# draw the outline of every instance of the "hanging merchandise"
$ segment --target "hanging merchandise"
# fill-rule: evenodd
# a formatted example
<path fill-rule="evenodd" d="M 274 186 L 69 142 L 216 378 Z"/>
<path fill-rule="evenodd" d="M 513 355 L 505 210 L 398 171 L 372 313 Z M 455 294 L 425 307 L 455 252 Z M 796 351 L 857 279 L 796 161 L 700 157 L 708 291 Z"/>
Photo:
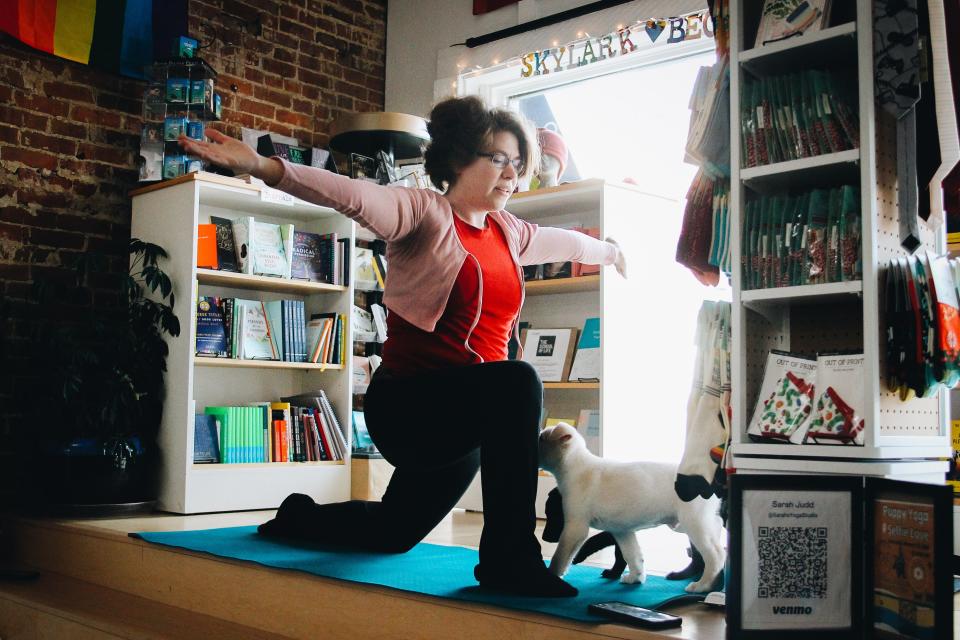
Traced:
<path fill-rule="evenodd" d="M 697 348 L 692 388 L 688 400 L 684 451 L 678 469 L 675 490 L 682 500 L 689 501 L 699 496 L 724 495 L 726 454 L 730 435 L 730 380 L 731 304 L 726 301 L 704 301 L 698 314 L 696 344 Z"/>
<path fill-rule="evenodd" d="M 862 352 L 853 354 L 818 354 L 817 360 L 816 381 L 818 397 L 816 403 L 814 413 L 807 426 L 806 442 L 816 444 L 848 444 L 863 445 L 865 421 L 863 417 L 864 388 L 863 383 L 863 372 L 864 356 Z"/>
<path fill-rule="evenodd" d="M 676 261 L 687 267 L 702 284 L 718 286 L 721 271 L 729 278 L 732 270 L 730 244 L 730 218 L 728 209 L 730 185 L 729 106 L 729 47 L 728 28 L 729 20 L 727 0 L 714 0 L 709 3 L 710 14 L 716 27 L 715 45 L 718 59 L 713 66 L 700 68 L 689 104 L 691 115 L 684 161 L 700 166 L 689 189 L 676 251 Z"/>
<path fill-rule="evenodd" d="M 689 104 L 691 115 L 686 146 L 685 162 L 700 166 L 705 173 L 714 179 L 729 178 L 730 174 L 729 75 L 729 66 L 727 57 L 722 57 L 713 66 L 700 68 Z"/>
<path fill-rule="evenodd" d="M 710 264 L 709 257 L 713 231 L 713 197 L 715 186 L 714 182 L 700 170 L 688 190 L 681 229 L 677 244 L 676 261 L 692 270 L 696 274 L 719 274 L 718 266 Z"/>
<path fill-rule="evenodd" d="M 891 3 L 886 0 L 874 0 L 874 67 L 876 99 L 880 106 L 897 119 L 897 162 L 899 217 L 901 246 L 911 253 L 920 246 L 918 215 L 936 227 L 942 218 L 939 211 L 931 215 L 931 202 L 927 186 L 940 166 L 940 139 L 933 84 L 930 77 L 931 22 L 927 10 L 928 3 L 909 0 Z M 918 190 L 918 182 L 926 188 Z"/>
<path fill-rule="evenodd" d="M 816 361 L 799 354 L 794 354 L 782 351 L 772 350 L 768 355 L 763 378 L 754 412 L 746 433 L 754 440 L 770 440 L 800 444 L 806 430 L 802 428 L 811 413 L 815 390 L 817 366 Z"/>
<path fill-rule="evenodd" d="M 902 401 L 914 397 L 933 397 L 943 388 L 955 388 L 960 382 L 960 297 L 957 288 L 960 277 L 960 260 L 954 260 L 926 251 L 914 256 L 892 260 L 884 271 L 885 281 L 885 310 L 887 344 L 885 351 L 886 381 L 888 390 L 897 392 Z"/>

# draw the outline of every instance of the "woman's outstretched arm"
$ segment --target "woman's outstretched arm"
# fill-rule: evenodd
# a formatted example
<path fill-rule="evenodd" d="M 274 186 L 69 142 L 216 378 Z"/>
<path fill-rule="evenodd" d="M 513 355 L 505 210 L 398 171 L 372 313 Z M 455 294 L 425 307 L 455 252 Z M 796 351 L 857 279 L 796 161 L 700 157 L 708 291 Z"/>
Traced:
<path fill-rule="evenodd" d="M 233 171 L 238 174 L 249 174 L 264 181 L 268 185 L 273 186 L 282 178 L 284 171 L 282 165 L 279 161 L 261 156 L 252 148 L 240 141 L 213 129 L 209 128 L 204 131 L 210 142 L 191 139 L 181 135 L 177 141 L 188 154 L 197 156 L 210 163 Z"/>
<path fill-rule="evenodd" d="M 247 173 L 262 180 L 268 185 L 277 188 L 309 202 L 333 208 L 374 232 L 377 236 L 389 241 L 403 238 L 418 226 L 426 208 L 429 204 L 427 196 L 419 190 L 383 186 L 337 175 L 322 169 L 291 164 L 276 158 L 265 158 L 243 142 L 212 129 L 206 129 L 209 142 L 194 140 L 181 136 L 179 142 L 186 152 L 221 167 L 229 169 L 236 173 Z"/>

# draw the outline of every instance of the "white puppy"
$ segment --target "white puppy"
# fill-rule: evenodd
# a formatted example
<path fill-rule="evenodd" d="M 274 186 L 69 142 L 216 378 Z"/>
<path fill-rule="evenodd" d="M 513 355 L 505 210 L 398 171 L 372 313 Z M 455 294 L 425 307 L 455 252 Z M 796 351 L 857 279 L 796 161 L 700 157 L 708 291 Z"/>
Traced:
<path fill-rule="evenodd" d="M 622 583 L 642 583 L 645 579 L 642 553 L 635 537 L 635 531 L 665 524 L 687 535 L 703 556 L 705 568 L 701 579 L 686 586 L 688 592 L 708 592 L 724 565 L 726 551 L 722 542 L 722 523 L 717 513 L 717 499 L 697 498 L 690 502 L 681 501 L 673 488 L 678 466 L 664 463 L 640 462 L 627 463 L 605 460 L 589 452 L 581 435 L 567 423 L 561 423 L 541 431 L 539 443 L 540 466 L 555 475 L 563 501 L 565 524 L 549 570 L 561 578 L 567 571 L 573 558 L 588 535 L 590 527 L 610 532 L 620 546 L 630 572 L 620 578 Z"/>

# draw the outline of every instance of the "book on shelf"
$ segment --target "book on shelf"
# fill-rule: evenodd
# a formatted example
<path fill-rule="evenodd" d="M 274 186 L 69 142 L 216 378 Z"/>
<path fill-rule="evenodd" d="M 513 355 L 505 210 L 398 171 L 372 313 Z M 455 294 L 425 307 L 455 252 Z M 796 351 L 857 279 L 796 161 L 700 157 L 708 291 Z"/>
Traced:
<path fill-rule="evenodd" d="M 229 342 L 226 330 L 225 318 L 220 298 L 211 296 L 200 296 L 197 301 L 196 308 L 196 345 L 195 352 L 197 356 L 214 357 L 221 357 L 225 358 L 230 356 Z"/>
<path fill-rule="evenodd" d="M 602 363 L 600 344 L 601 340 L 600 329 L 600 317 L 593 317 L 586 319 L 578 341 L 577 348 L 569 375 L 570 381 L 599 381 Z"/>
<path fill-rule="evenodd" d="M 372 378 L 372 370 L 369 357 L 362 355 L 352 355 L 353 389 L 353 393 L 358 394 L 365 394 Z"/>
<path fill-rule="evenodd" d="M 525 330 L 531 326 L 531 323 L 527 321 L 519 321 L 517 325 L 517 337 L 511 334 L 508 344 L 508 360 L 516 360 L 519 352 L 519 347 L 524 337 Z"/>
<path fill-rule="evenodd" d="M 216 226 L 213 224 L 197 224 L 197 268 L 218 269 L 218 255 L 216 241 Z"/>
<path fill-rule="evenodd" d="M 365 422 L 365 417 L 363 411 L 354 410 L 352 413 L 352 421 L 354 436 L 353 447 L 354 451 L 373 452 L 378 451 L 370 435 Z"/>
<path fill-rule="evenodd" d="M 831 0 L 764 0 L 759 24 L 754 46 L 758 47 L 820 30 L 826 25 L 829 18 Z"/>
<path fill-rule="evenodd" d="M 372 256 L 374 272 L 378 285 L 380 289 L 385 289 L 385 284 L 387 273 L 386 257 L 381 254 L 374 252 Z"/>
<path fill-rule="evenodd" d="M 264 445 L 265 409 L 261 406 L 207 406 L 203 414 L 216 418 L 220 425 L 219 438 L 220 462 L 225 464 L 242 463 L 256 463 L 267 462 Z"/>
<path fill-rule="evenodd" d="M 341 364 L 340 355 L 342 351 L 341 347 L 343 318 L 342 314 L 332 313 L 324 313 L 320 314 L 312 314 L 311 319 L 306 325 L 307 329 L 306 341 L 309 348 L 308 361 L 316 363 Z"/>
<path fill-rule="evenodd" d="M 235 299 L 235 306 L 236 312 L 235 323 L 237 327 L 237 351 L 240 359 L 251 359 L 272 360 L 276 359 L 276 351 L 270 336 L 263 303 L 259 301 Z"/>
<path fill-rule="evenodd" d="M 368 248 L 357 246 L 354 251 L 353 261 L 355 272 L 355 287 L 358 289 L 369 290 L 381 288 L 378 281 L 374 267 L 373 251 Z"/>
<path fill-rule="evenodd" d="M 543 264 L 536 264 L 534 265 L 523 265 L 522 270 L 523 268 L 524 281 L 531 281 L 543 279 Z"/>
<path fill-rule="evenodd" d="M 218 265 L 218 269 L 222 271 L 238 272 L 237 255 L 234 241 L 233 226 L 232 220 L 226 218 L 211 216 L 209 221 L 216 227 L 216 249 Z"/>
<path fill-rule="evenodd" d="M 336 284 L 338 280 L 336 267 L 337 259 L 337 253 L 340 247 L 336 233 L 320 234 L 294 230 L 293 235 L 291 277 L 295 279 L 300 279 L 331 284 Z"/>
<path fill-rule="evenodd" d="M 531 328 L 525 331 L 523 347 L 522 360 L 532 365 L 538 372 L 543 382 L 562 382 L 567 380 L 572 363 L 578 331 L 576 328 L 535 329 Z"/>
<path fill-rule="evenodd" d="M 334 461 L 344 459 L 347 449 L 346 441 L 338 420 L 324 390 L 319 389 L 283 398 L 281 400 L 295 406 L 307 407 L 314 410 L 314 415 L 324 430 L 321 435 L 329 446 L 327 450 L 332 452 Z"/>
<path fill-rule="evenodd" d="M 252 216 L 242 216 L 233 221 L 234 238 L 241 272 L 248 274 L 286 278 L 290 278 L 290 261 L 288 257 L 292 251 L 293 239 L 293 225 L 287 224 L 283 225 L 256 221 Z"/>
<path fill-rule="evenodd" d="M 194 450 L 193 463 L 216 463 L 220 462 L 219 433 L 219 423 L 215 415 L 195 414 Z"/>
<path fill-rule="evenodd" d="M 572 277 L 573 263 L 569 261 L 545 263 L 542 266 L 542 279 L 560 279 Z"/>
<path fill-rule="evenodd" d="M 370 304 L 370 311 L 374 321 L 374 325 L 378 342 L 385 342 L 387 338 L 387 331 L 386 308 L 379 304 Z"/>
<path fill-rule="evenodd" d="M 378 336 L 372 312 L 366 310 L 356 305 L 352 306 L 351 320 L 354 334 L 354 340 L 362 342 L 371 342 L 378 341 Z"/>
<path fill-rule="evenodd" d="M 579 413 L 576 425 L 577 429 L 585 439 L 588 450 L 597 455 L 601 455 L 600 448 L 600 413 L 598 409 L 582 409 Z"/>

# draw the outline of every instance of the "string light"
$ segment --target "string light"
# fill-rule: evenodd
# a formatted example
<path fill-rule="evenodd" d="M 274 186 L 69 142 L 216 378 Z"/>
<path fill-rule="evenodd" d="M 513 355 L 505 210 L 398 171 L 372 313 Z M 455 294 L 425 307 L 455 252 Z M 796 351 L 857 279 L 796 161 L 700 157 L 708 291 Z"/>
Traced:
<path fill-rule="evenodd" d="M 464 71 L 467 65 L 463 63 L 457 63 L 458 75 L 462 77 L 472 77 L 482 72 L 492 71 L 494 67 L 502 67 L 519 66 L 524 58 L 536 52 L 527 52 L 522 55 L 512 57 L 501 62 L 499 58 L 493 58 L 492 63 L 484 67 L 478 64 L 474 65 L 472 70 Z M 692 16 L 702 16 L 702 19 L 708 19 L 710 12 L 705 11 L 694 12 L 680 16 L 673 16 L 666 18 L 660 18 L 638 19 L 625 28 L 629 31 L 639 33 L 645 31 L 648 25 L 652 23 L 662 25 L 672 20 L 684 20 L 684 27 L 686 27 L 686 19 Z M 575 39 L 566 43 L 565 47 L 572 52 L 574 48 L 592 39 L 590 32 L 578 31 Z M 612 36 L 616 33 L 624 31 L 624 23 L 619 23 L 613 33 L 607 35 Z M 559 46 L 559 40 L 554 39 L 551 44 L 555 48 Z M 635 33 L 630 33 L 632 38 Z"/>

